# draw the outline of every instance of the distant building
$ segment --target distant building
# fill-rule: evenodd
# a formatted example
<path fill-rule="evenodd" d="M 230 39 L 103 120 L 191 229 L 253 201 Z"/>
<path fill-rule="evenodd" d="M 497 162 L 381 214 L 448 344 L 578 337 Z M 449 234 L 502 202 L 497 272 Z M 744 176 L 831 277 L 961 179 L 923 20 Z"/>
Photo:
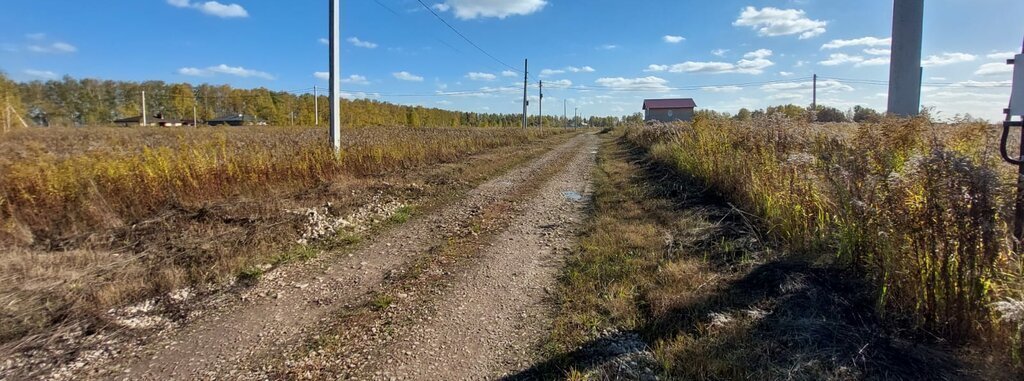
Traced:
<path fill-rule="evenodd" d="M 114 120 L 114 123 L 125 127 L 132 126 L 149 126 L 172 127 L 177 127 L 185 125 L 182 120 L 174 119 L 168 119 L 163 117 L 163 114 L 158 113 L 156 115 L 148 117 L 144 121 L 142 116 L 131 117 Z"/>
<path fill-rule="evenodd" d="M 648 99 L 644 101 L 643 106 L 645 113 L 645 121 L 658 121 L 662 122 L 683 121 L 689 122 L 693 120 L 696 104 L 692 98 L 685 98 L 683 99 Z"/>
<path fill-rule="evenodd" d="M 261 122 L 256 118 L 254 116 L 242 114 L 234 114 L 232 115 L 224 116 L 206 121 L 206 123 L 211 126 L 241 126 L 262 125 L 266 124 Z"/>

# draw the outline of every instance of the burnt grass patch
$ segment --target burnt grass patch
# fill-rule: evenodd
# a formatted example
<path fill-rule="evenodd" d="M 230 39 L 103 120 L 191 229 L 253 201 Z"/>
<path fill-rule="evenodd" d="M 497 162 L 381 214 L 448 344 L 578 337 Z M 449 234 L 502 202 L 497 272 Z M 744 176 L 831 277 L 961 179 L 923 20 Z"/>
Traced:
<path fill-rule="evenodd" d="M 768 230 L 757 218 L 734 207 L 725 196 L 684 173 L 648 158 L 646 151 L 611 136 L 602 144 L 590 225 L 578 249 L 568 263 L 554 299 L 558 309 L 552 335 L 544 346 L 548 359 L 505 379 L 714 379 L 906 379 L 937 380 L 982 378 L 959 359 L 951 345 L 906 328 L 898 316 L 882 316 L 876 304 L 876 292 L 858 270 L 830 263 L 828 253 L 789 253 L 769 236 Z M 617 273 L 598 269 L 617 265 Z M 634 345 L 637 337 L 646 345 Z"/>

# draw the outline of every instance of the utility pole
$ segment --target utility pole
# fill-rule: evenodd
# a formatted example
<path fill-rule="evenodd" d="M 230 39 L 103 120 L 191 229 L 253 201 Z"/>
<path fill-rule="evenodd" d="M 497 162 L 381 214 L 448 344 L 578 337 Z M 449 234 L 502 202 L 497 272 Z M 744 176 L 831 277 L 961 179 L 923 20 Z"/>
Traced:
<path fill-rule="evenodd" d="M 528 58 L 524 62 L 524 73 L 523 96 L 523 110 L 522 125 L 525 130 L 528 125 L 527 118 L 528 106 L 529 104 L 527 96 L 528 76 Z"/>
<path fill-rule="evenodd" d="M 197 108 L 195 104 L 193 106 L 193 127 L 197 128 L 198 127 L 197 116 Z"/>
<path fill-rule="evenodd" d="M 142 126 L 147 126 L 148 124 L 147 118 L 146 101 L 145 91 L 142 91 Z"/>
<path fill-rule="evenodd" d="M 341 119 L 340 116 L 340 77 L 341 73 L 340 66 L 340 0 L 329 0 L 330 4 L 330 23 L 329 40 L 330 56 L 330 98 L 331 102 L 330 135 L 331 142 L 336 154 L 340 154 L 341 145 L 340 136 Z"/>
<path fill-rule="evenodd" d="M 7 133 L 10 129 L 10 123 L 11 107 L 8 98 L 7 93 L 4 96 L 4 128 L 3 132 Z"/>
<path fill-rule="evenodd" d="M 567 116 L 567 100 L 563 99 L 563 117 L 565 129 L 569 127 Z"/>
<path fill-rule="evenodd" d="M 544 126 L 543 102 L 543 80 L 539 81 L 539 114 L 540 116 L 539 127 L 543 128 Z"/>
<path fill-rule="evenodd" d="M 919 114 L 920 108 L 922 73 L 921 61 L 924 9 L 924 0 L 894 0 L 891 59 L 888 99 L 888 113 L 900 116 L 915 116 Z"/>
<path fill-rule="evenodd" d="M 316 85 L 314 85 L 313 90 L 314 98 L 314 102 L 315 126 L 319 126 L 319 121 L 318 94 L 318 90 Z"/>
<path fill-rule="evenodd" d="M 817 78 L 818 78 L 817 74 L 813 74 L 812 97 L 812 123 L 817 121 Z"/>
<path fill-rule="evenodd" d="M 574 110 L 574 114 L 573 127 L 575 128 L 579 128 L 579 122 L 578 107 L 575 107 Z"/>

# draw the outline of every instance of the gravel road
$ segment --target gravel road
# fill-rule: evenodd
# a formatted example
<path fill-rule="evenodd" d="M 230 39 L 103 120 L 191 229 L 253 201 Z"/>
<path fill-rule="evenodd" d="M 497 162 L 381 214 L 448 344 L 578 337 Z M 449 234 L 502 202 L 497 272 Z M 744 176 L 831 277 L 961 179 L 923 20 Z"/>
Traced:
<path fill-rule="evenodd" d="M 535 359 L 536 347 L 550 325 L 550 305 L 545 303 L 547 291 L 553 289 L 566 251 L 574 245 L 579 225 L 585 214 L 586 200 L 590 195 L 591 173 L 595 162 L 596 136 L 588 135 L 574 147 L 576 151 L 555 175 L 519 206 L 510 228 L 501 233 L 480 253 L 472 259 L 472 265 L 455 274 L 449 285 L 425 309 L 409 308 L 411 315 L 423 310 L 430 311 L 410 319 L 419 323 L 396 327 L 393 336 L 400 338 L 384 346 L 376 362 L 378 366 L 368 368 L 368 374 L 355 378 L 436 380 L 493 379 L 528 368 Z"/>
<path fill-rule="evenodd" d="M 526 192 L 531 195 L 521 216 L 480 255 L 478 263 L 456 277 L 431 325 L 402 327 L 409 331 L 409 342 L 418 342 L 415 347 L 403 342 L 384 348 L 384 353 L 396 359 L 387 374 L 415 378 L 466 378 L 495 376 L 524 367 L 530 359 L 530 346 L 541 338 L 548 314 L 543 302 L 545 288 L 552 285 L 559 265 L 558 248 L 567 248 L 585 207 L 575 194 L 586 196 L 597 138 L 589 134 L 578 136 L 526 164 L 485 183 L 452 204 L 384 231 L 348 255 L 325 255 L 304 264 L 286 267 L 265 276 L 260 283 L 237 298 L 225 301 L 179 328 L 169 329 L 139 348 L 116 348 L 109 352 L 121 354 L 80 368 L 73 373 L 72 378 L 125 379 L 236 379 L 253 377 L 253 360 L 279 357 L 295 352 L 335 314 L 381 289 L 392 275 L 426 254 L 437 241 L 459 234 L 460 222 L 471 219 L 486 207 Z M 538 190 L 522 189 L 551 167 L 558 168 L 557 174 Z M 448 372 L 436 373 L 442 366 Z"/>

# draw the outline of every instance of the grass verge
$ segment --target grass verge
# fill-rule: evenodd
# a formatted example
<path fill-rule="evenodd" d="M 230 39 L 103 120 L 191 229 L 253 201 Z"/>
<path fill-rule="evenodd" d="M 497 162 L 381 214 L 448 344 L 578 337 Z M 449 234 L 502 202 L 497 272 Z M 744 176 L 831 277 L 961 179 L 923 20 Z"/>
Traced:
<path fill-rule="evenodd" d="M 576 252 L 568 260 L 554 298 L 559 309 L 545 347 L 550 358 L 511 378 L 515 379 L 560 378 L 583 379 L 643 378 L 644 374 L 672 379 L 786 379 L 809 380 L 862 379 L 967 379 L 974 374 L 943 343 L 906 334 L 898 325 L 883 321 L 875 311 L 872 289 L 858 272 L 814 261 L 811 257 L 778 249 L 764 233 L 764 221 L 735 207 L 686 173 L 651 158 L 647 152 L 615 136 L 603 142 L 595 175 L 594 214 Z M 640 346 L 630 344 L 631 336 L 641 339 Z"/>

